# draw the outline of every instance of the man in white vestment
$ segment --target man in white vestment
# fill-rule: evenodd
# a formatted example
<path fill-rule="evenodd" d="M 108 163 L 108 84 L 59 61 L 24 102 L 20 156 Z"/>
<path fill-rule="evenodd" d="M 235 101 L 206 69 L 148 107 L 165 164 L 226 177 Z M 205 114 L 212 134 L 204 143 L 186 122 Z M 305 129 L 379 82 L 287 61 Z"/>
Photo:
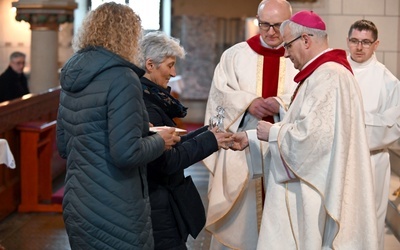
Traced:
<path fill-rule="evenodd" d="M 264 121 L 258 123 L 257 130 L 236 133 L 233 149 L 241 149 L 249 144 L 250 153 L 257 156 L 262 149 L 256 139 L 269 142 L 269 149 L 265 154 L 266 195 L 261 227 L 257 249 L 268 250 L 316 250 L 327 249 L 350 250 L 374 250 L 378 248 L 376 215 L 374 197 L 373 171 L 371 167 L 364 120 L 364 114 L 361 94 L 356 80 L 353 75 L 344 50 L 329 49 L 325 23 L 319 16 L 311 11 L 300 11 L 282 24 L 280 29 L 283 36 L 286 57 L 291 59 L 295 67 L 301 71 L 294 77 L 298 85 L 292 97 L 292 102 L 283 120 L 274 124 Z"/>
<path fill-rule="evenodd" d="M 391 171 L 388 146 L 400 138 L 400 82 L 384 65 L 376 59 L 375 52 L 379 44 L 377 28 L 374 23 L 368 20 L 359 20 L 352 24 L 348 32 L 347 43 L 350 53 L 348 60 L 359 84 L 364 102 L 365 119 L 368 143 L 370 150 L 372 165 L 375 171 L 375 196 L 378 221 L 379 250 L 384 250 L 385 220 L 388 205 L 390 176 Z"/>
<path fill-rule="evenodd" d="M 274 121 L 273 116 L 277 121 L 285 113 L 291 94 L 295 88 L 293 77 L 297 72 L 290 60 L 284 58 L 284 49 L 282 45 L 282 38 L 279 30 L 280 24 L 291 17 L 291 6 L 287 1 L 279 0 L 264 0 L 259 5 L 257 13 L 260 34 L 233 46 L 224 52 L 215 70 L 207 105 L 205 123 L 208 124 L 209 118 L 217 115 L 217 106 L 225 108 L 223 124 L 223 129 L 233 132 L 256 128 L 257 122 L 262 119 Z M 249 169 L 246 159 L 246 152 L 226 150 L 215 153 L 203 162 L 210 171 L 207 217 L 205 229 L 212 233 L 211 249 L 236 249 L 251 250 L 256 248 L 260 223 L 262 214 L 263 190 L 261 178 L 262 174 L 262 155 L 257 159 L 259 163 L 249 164 L 256 166 L 257 170 Z"/>

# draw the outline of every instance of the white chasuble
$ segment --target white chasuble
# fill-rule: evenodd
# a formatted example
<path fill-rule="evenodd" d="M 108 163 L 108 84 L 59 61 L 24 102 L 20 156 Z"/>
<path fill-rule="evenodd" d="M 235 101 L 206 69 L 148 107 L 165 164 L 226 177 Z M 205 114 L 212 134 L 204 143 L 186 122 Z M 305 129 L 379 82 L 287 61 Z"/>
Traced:
<path fill-rule="evenodd" d="M 374 192 L 373 177 L 366 137 L 361 96 L 356 81 L 350 72 L 340 64 L 333 62 L 327 62 L 318 67 L 301 85 L 293 102 L 282 121 L 272 125 L 269 136 L 269 151 L 265 152 L 266 194 L 261 227 L 257 249 L 264 250 L 319 250 L 323 249 L 356 250 L 376 250 L 378 246 L 376 216 L 374 202 Z M 250 144 L 250 151 L 262 151 L 254 144 Z M 253 131 L 248 131 L 249 140 L 255 140 Z"/>
<path fill-rule="evenodd" d="M 257 211 L 257 194 L 261 191 L 256 179 L 252 179 L 254 171 L 250 171 L 246 159 L 247 151 L 234 151 L 221 149 L 203 161 L 210 172 L 209 189 L 208 197 L 209 203 L 207 214 L 206 230 L 212 233 L 214 238 L 220 242 L 222 247 L 214 247 L 218 249 L 244 249 L 248 250 L 255 249 L 257 244 L 261 211 Z M 254 52 L 245 41 L 230 48 L 222 55 L 220 63 L 216 66 L 205 115 L 205 123 L 207 124 L 210 117 L 216 115 L 216 109 L 219 105 L 225 108 L 224 128 L 228 131 L 233 132 L 255 128 L 258 120 L 246 111 L 253 100 L 261 96 L 260 89 L 262 82 L 262 56 Z M 280 82 L 278 86 L 278 94 L 283 95 L 277 98 L 282 103 L 288 101 L 295 86 L 293 78 L 298 71 L 294 69 L 293 64 L 287 59 L 282 59 L 280 68 L 285 66 L 286 70 L 279 75 Z M 281 109 L 284 114 L 285 105 Z"/>

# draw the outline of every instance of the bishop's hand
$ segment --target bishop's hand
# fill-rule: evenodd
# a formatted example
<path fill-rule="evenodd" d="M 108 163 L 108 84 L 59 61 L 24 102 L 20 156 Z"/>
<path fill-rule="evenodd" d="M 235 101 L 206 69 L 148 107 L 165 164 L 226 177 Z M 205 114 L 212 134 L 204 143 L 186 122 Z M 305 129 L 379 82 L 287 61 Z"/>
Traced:
<path fill-rule="evenodd" d="M 231 149 L 235 151 L 241 151 L 247 147 L 248 147 L 249 144 L 248 139 L 246 132 L 237 132 L 232 135 L 233 141 L 232 145 L 231 143 L 230 149 Z"/>

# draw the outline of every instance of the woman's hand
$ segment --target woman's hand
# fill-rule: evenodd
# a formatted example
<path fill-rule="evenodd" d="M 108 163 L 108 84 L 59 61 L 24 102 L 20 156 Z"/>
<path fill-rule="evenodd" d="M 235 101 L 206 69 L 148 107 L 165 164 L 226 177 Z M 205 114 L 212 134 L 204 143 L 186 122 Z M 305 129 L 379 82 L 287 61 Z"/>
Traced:
<path fill-rule="evenodd" d="M 218 145 L 218 149 L 222 148 L 225 149 L 229 149 L 230 145 L 233 143 L 232 134 L 233 133 L 227 132 L 217 132 L 218 128 L 216 127 L 214 127 L 214 128 L 210 130 L 214 135 L 216 138 Z"/>
<path fill-rule="evenodd" d="M 171 149 L 175 144 L 181 140 L 181 137 L 176 134 L 175 132 L 175 128 L 173 127 L 166 127 L 165 129 L 163 128 L 156 132 L 163 138 L 163 139 L 165 143 L 164 149 L 167 150 Z"/>

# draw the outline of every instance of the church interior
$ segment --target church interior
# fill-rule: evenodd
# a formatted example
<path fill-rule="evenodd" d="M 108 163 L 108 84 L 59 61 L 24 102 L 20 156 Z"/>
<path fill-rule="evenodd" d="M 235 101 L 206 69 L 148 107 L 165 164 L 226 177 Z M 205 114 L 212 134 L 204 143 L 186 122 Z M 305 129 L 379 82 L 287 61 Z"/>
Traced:
<path fill-rule="evenodd" d="M 2 159 L 0 166 L 0 250 L 50 249 L 70 249 L 61 214 L 62 186 L 65 169 L 65 161 L 59 157 L 55 144 L 55 129 L 60 90 L 58 79 L 60 70 L 64 64 L 73 53 L 71 43 L 75 32 L 79 27 L 86 13 L 107 0 L 0 0 L 0 74 L 8 67 L 10 54 L 14 51 L 20 51 L 26 54 L 26 64 L 24 72 L 27 76 L 31 93 L 17 99 L 0 103 L 0 157 L 8 150 L 16 162 L 13 169 Z M 237 43 L 243 41 L 257 33 L 258 28 L 254 21 L 259 0 L 201 0 L 113 0 L 122 3 L 129 4 L 141 17 L 144 30 L 162 30 L 174 37 L 178 38 L 187 52 L 186 59 L 177 62 L 178 76 L 171 80 L 170 85 L 184 105 L 189 108 L 188 115 L 182 119 L 181 127 L 189 131 L 203 125 L 205 108 L 214 70 L 223 51 Z M 356 19 L 371 19 L 378 27 L 380 44 L 375 56 L 398 78 L 400 78 L 400 2 L 396 0 L 342 0 L 338 1 L 320 0 L 291 0 L 293 13 L 306 9 L 316 11 L 327 23 L 330 47 L 346 49 L 347 30 Z M 400 249 L 400 153 L 391 152 L 391 171 L 390 194 L 386 219 L 387 231 L 385 238 L 385 250 Z M 207 201 L 208 174 L 201 162 L 188 169 L 188 174 L 192 175 L 206 207 Z M 210 236 L 204 229 L 196 239 L 189 239 L 188 249 L 208 249 Z"/>

